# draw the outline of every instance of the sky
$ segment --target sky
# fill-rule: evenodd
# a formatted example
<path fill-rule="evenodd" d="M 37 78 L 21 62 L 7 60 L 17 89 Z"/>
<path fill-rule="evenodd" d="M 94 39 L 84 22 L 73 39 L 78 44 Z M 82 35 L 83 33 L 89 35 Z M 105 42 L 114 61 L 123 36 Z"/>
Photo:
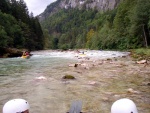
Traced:
<path fill-rule="evenodd" d="M 44 11 L 49 4 L 54 2 L 57 0 L 24 0 L 24 1 L 26 4 L 30 13 L 32 12 L 34 16 L 36 16 L 42 13 L 43 11 L 44 13 Z"/>

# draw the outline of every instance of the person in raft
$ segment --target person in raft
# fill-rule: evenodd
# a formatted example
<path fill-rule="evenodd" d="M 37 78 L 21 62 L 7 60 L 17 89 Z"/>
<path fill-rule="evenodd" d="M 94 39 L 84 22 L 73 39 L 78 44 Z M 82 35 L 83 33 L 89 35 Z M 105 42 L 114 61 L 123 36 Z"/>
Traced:
<path fill-rule="evenodd" d="M 131 100 L 127 98 L 123 98 L 121 99 L 120 99 L 114 102 L 111 107 L 111 113 L 138 113 L 135 103 Z M 83 113 L 85 112 L 81 112 L 82 108 L 82 103 L 80 101 L 76 101 L 72 103 L 71 107 L 69 112 L 66 113 Z"/>
<path fill-rule="evenodd" d="M 29 52 L 28 51 L 24 51 L 23 54 L 23 56 L 29 56 Z"/>
<path fill-rule="evenodd" d="M 111 107 L 111 113 L 138 113 L 135 103 L 132 100 L 125 98 L 121 99 L 120 99 L 114 102 Z M 29 113 L 29 104 L 26 100 L 22 99 L 14 99 L 9 101 L 4 105 L 3 109 L 3 113 Z M 81 112 L 81 108 L 82 104 L 81 103 L 78 107 L 76 104 L 73 104 L 71 107 L 71 108 L 70 112 L 67 113 L 83 113 Z"/>
<path fill-rule="evenodd" d="M 29 52 L 27 51 L 25 52 L 26 56 L 29 56 Z"/>
<path fill-rule="evenodd" d="M 13 99 L 5 103 L 5 105 L 3 107 L 3 112 L 1 113 L 29 113 L 29 108 L 30 108 L 29 104 L 26 100 L 22 99 Z"/>
<path fill-rule="evenodd" d="M 124 99 L 120 99 L 114 102 L 111 107 L 111 113 L 138 113 L 135 103 L 131 100 L 127 98 L 122 98 Z"/>

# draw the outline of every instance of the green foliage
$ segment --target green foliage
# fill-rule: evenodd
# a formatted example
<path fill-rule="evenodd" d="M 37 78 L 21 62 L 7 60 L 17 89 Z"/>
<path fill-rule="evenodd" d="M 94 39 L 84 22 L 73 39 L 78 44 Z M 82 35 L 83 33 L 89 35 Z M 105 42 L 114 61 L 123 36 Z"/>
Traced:
<path fill-rule="evenodd" d="M 90 30 L 87 34 L 86 40 L 87 38 L 86 44 L 86 48 L 91 48 L 92 43 L 91 39 L 92 40 L 94 34 L 94 30 L 92 29 L 90 29 Z"/>
<path fill-rule="evenodd" d="M 132 27 L 131 31 L 134 37 L 135 35 L 141 43 L 142 41 L 142 45 L 146 46 L 146 43 L 145 42 L 149 43 L 147 44 L 150 45 L 150 39 L 149 28 L 150 12 L 150 4 L 149 0 L 137 0 L 137 4 L 135 8 L 133 18 L 131 18 L 135 21 L 132 21 Z"/>
<path fill-rule="evenodd" d="M 0 26 L 0 45 L 5 47 L 6 45 L 7 47 L 7 38 L 8 40 L 7 34 L 3 27 L 4 26 Z"/>
<path fill-rule="evenodd" d="M 49 46 L 53 44 L 49 43 L 51 42 L 50 37 L 50 36 L 47 29 L 45 29 L 43 30 L 44 38 L 44 42 L 43 40 L 44 45 L 44 49 L 52 48 Z"/>
<path fill-rule="evenodd" d="M 150 49 L 146 49 L 142 48 L 140 49 L 136 49 L 135 52 L 137 54 L 150 56 Z"/>
<path fill-rule="evenodd" d="M 53 43 L 56 41 L 49 39 L 53 44 L 52 48 L 56 48 L 56 47 L 61 49 L 66 48 L 64 49 L 77 48 L 102 49 L 131 49 L 136 48 L 143 47 L 147 44 L 148 47 L 150 44 L 150 10 L 150 4 L 149 0 L 123 0 L 119 5 L 118 7 L 113 10 L 104 12 L 101 12 L 94 9 L 85 10 L 84 8 L 80 9 L 74 9 L 70 8 L 66 10 L 67 9 L 62 9 L 58 12 L 48 17 L 43 21 L 41 23 L 43 29 L 47 29 L 49 33 L 52 37 L 57 37 L 57 39 L 58 43 Z M 47 11 L 53 8 L 56 4 L 55 3 L 47 7 Z M 58 2 L 55 2 L 58 4 L 59 0 Z M 86 2 L 90 2 L 92 1 L 88 1 Z"/>
<path fill-rule="evenodd" d="M 0 10 L 1 12 L 10 13 L 10 4 L 9 0 L 0 0 Z"/>
<path fill-rule="evenodd" d="M 32 15 L 31 17 L 29 16 L 27 7 L 24 1 L 22 0 L 17 0 L 19 1 L 13 0 L 2 0 L 2 2 L 0 4 L 0 47 L 8 47 L 21 48 L 25 48 L 30 50 L 43 49 L 44 44 L 43 43 L 44 39 L 42 30 L 39 22 L 37 18 L 34 18 Z"/>
<path fill-rule="evenodd" d="M 144 48 L 139 48 L 141 49 L 135 49 L 131 50 L 132 55 L 131 53 L 131 55 L 132 57 L 138 59 L 136 58 L 141 59 L 145 59 L 150 60 L 150 49 L 146 48 L 148 49 Z"/>
<path fill-rule="evenodd" d="M 97 11 L 91 10 L 88 11 L 75 9 L 65 10 L 66 9 L 62 10 L 61 10 L 57 13 L 52 16 L 48 17 L 48 19 L 47 19 L 43 22 L 41 24 L 43 28 L 44 29 L 48 29 L 50 35 L 55 35 L 52 37 L 55 37 L 56 33 L 61 35 L 58 38 L 59 41 L 58 46 L 60 48 L 64 47 L 71 48 L 83 48 L 85 47 L 86 39 L 86 34 L 88 29 L 90 30 L 93 26 L 91 25 L 91 21 L 94 16 L 96 12 Z M 88 28 L 87 26 L 88 24 Z M 50 20 L 52 21 L 49 21 Z"/>

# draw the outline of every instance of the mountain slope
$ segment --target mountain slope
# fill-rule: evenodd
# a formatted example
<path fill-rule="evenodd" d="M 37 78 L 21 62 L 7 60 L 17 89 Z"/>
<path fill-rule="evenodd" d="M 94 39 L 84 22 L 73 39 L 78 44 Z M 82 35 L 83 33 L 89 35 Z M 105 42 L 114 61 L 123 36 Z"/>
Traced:
<path fill-rule="evenodd" d="M 119 3 L 115 9 L 109 10 L 109 7 L 106 12 L 106 10 L 101 10 L 97 8 L 92 8 L 92 4 L 99 2 L 95 1 L 92 0 L 91 2 L 88 0 L 86 2 L 80 1 L 63 0 L 59 0 L 47 7 L 46 11 L 40 16 L 45 15 L 44 20 L 40 22 L 44 31 L 46 48 L 59 49 L 70 49 L 77 48 L 100 49 L 128 49 L 142 47 L 146 46 L 147 48 L 150 44 L 150 37 L 149 33 L 150 25 L 150 19 L 149 15 L 150 9 L 150 4 L 149 0 L 124 0 Z M 85 4 L 80 7 L 78 7 L 82 5 L 75 5 L 82 2 Z M 90 3 L 90 8 L 86 7 Z M 103 0 L 103 4 L 106 0 Z M 65 7 L 66 4 L 70 4 L 68 5 Z M 110 1 L 106 3 L 110 3 Z M 107 6 L 102 6 L 105 7 Z"/>
<path fill-rule="evenodd" d="M 105 11 L 114 9 L 120 2 L 122 0 L 57 0 L 57 1 L 53 3 L 48 6 L 47 7 L 43 13 L 39 15 L 39 18 L 41 21 L 47 18 L 48 16 L 53 14 L 57 12 L 61 9 L 68 9 L 72 8 L 85 9 L 97 9 L 99 11 Z"/>

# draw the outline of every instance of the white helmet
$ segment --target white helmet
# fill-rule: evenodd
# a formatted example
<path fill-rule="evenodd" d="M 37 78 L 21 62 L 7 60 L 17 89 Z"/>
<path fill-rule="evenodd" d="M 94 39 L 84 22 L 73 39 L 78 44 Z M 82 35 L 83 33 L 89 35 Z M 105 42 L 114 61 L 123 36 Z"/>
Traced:
<path fill-rule="evenodd" d="M 124 99 L 120 99 L 114 102 L 111 108 L 111 113 L 138 113 L 135 103 L 131 100 L 126 98 L 122 98 Z"/>
<path fill-rule="evenodd" d="M 3 107 L 3 113 L 19 113 L 23 112 L 27 110 L 29 110 L 30 106 L 29 108 L 29 104 L 26 100 L 22 99 L 14 99 L 12 100 L 11 100 L 6 103 L 5 104 Z"/>

